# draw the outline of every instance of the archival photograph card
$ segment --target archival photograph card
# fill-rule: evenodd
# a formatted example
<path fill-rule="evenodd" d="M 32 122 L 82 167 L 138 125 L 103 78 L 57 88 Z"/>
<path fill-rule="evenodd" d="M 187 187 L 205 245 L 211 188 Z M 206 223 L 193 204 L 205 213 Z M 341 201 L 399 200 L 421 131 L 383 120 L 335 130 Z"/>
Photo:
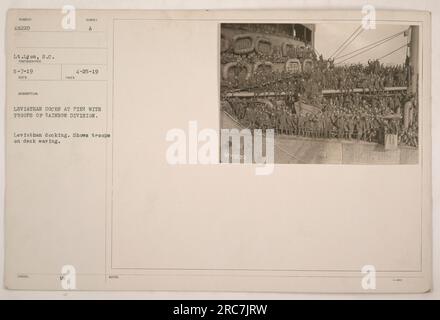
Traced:
<path fill-rule="evenodd" d="M 270 292 L 421 293 L 431 290 L 431 19 L 428 12 L 359 10 L 355 11 L 257 11 L 199 11 L 79 10 L 68 6 L 60 10 L 9 10 L 6 28 L 6 239 L 5 282 L 8 289 L 45 290 L 133 290 Z"/>

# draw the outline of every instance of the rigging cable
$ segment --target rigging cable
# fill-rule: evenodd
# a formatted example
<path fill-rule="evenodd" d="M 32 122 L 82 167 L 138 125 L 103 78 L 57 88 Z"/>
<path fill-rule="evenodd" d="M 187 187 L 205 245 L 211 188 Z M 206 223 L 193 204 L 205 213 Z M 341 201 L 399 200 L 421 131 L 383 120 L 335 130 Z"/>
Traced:
<path fill-rule="evenodd" d="M 345 45 L 344 48 L 341 49 L 337 55 L 337 56 L 334 57 L 334 59 L 338 59 L 339 56 L 340 58 L 340 55 L 353 41 L 357 39 L 359 35 L 361 35 L 364 30 L 365 29 L 361 29 L 361 31 Z"/>
<path fill-rule="evenodd" d="M 376 60 L 380 60 L 392 54 L 405 47 L 408 47 L 408 44 L 406 44 L 396 49 L 381 57 Z"/>
<path fill-rule="evenodd" d="M 380 43 L 381 44 L 393 39 L 404 33 L 404 31 L 403 31 L 395 34 L 382 39 L 378 41 L 374 42 L 370 44 L 355 50 L 349 53 L 336 57 L 335 59 L 340 59 L 349 56 L 362 50 L 370 47 Z"/>
<path fill-rule="evenodd" d="M 330 59 L 337 54 L 342 47 L 362 28 L 362 26 L 361 24 L 341 45 L 337 48 L 337 50 L 328 58 Z"/>
<path fill-rule="evenodd" d="M 360 55 L 377 47 L 388 41 L 392 40 L 390 38 L 389 40 L 379 43 L 370 48 L 364 50 L 343 60 L 336 63 L 334 64 L 336 65 L 340 64 L 355 57 Z"/>

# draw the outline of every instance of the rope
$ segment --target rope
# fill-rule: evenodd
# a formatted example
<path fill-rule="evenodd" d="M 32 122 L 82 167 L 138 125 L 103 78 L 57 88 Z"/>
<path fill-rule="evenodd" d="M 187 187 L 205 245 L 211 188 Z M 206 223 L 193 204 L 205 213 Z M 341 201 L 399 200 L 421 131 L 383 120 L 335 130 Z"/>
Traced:
<path fill-rule="evenodd" d="M 330 59 L 346 44 L 362 27 L 362 25 L 361 25 L 344 41 L 337 49 L 329 58 Z"/>
<path fill-rule="evenodd" d="M 395 50 L 394 50 L 391 52 L 377 59 L 378 60 L 380 60 L 394 53 L 403 48 L 408 46 L 408 44 L 406 44 L 400 47 Z"/>
<path fill-rule="evenodd" d="M 375 45 L 375 46 L 372 47 L 362 51 L 348 58 L 343 60 L 336 63 L 334 64 L 337 65 L 338 65 L 355 57 L 360 55 L 377 47 L 381 45 L 386 42 L 387 41 L 380 43 Z"/>
<path fill-rule="evenodd" d="M 387 37 L 375 42 L 358 49 L 355 50 L 349 53 L 336 57 L 335 59 L 340 59 L 345 57 L 350 56 L 350 55 L 367 48 L 379 43 L 385 42 L 390 40 L 393 39 L 401 34 L 402 34 L 406 31 L 403 31 Z"/>
<path fill-rule="evenodd" d="M 334 59 L 338 59 L 339 55 L 355 40 L 357 39 L 360 34 L 364 31 L 364 29 L 360 29 L 362 30 L 353 38 L 346 44 L 342 50 L 340 50 L 338 54 Z"/>
<path fill-rule="evenodd" d="M 308 163 L 300 159 L 286 150 L 281 147 L 274 141 L 275 146 L 283 152 L 287 154 L 299 162 L 304 163 Z M 251 130 L 246 126 L 242 125 L 240 122 L 227 112 L 223 111 L 226 115 L 242 129 L 247 129 Z M 265 136 L 264 133 L 263 136 Z"/>

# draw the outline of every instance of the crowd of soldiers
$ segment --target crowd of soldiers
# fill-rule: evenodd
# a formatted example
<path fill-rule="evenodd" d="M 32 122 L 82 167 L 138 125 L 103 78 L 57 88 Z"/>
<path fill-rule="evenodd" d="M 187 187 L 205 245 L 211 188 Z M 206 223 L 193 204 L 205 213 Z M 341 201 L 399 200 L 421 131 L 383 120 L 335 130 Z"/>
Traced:
<path fill-rule="evenodd" d="M 356 88 L 360 88 L 366 91 L 384 91 L 384 88 L 389 87 L 402 87 L 406 86 L 409 78 L 409 73 L 408 68 L 404 65 L 397 65 L 389 66 L 381 64 L 377 61 L 369 61 L 369 65 L 356 64 L 337 66 L 333 68 L 317 68 L 316 72 L 314 72 L 315 78 L 319 83 L 322 89 L 334 89 L 349 92 Z"/>
<path fill-rule="evenodd" d="M 288 60 L 292 58 L 298 59 L 302 63 L 305 59 L 309 59 L 317 63 L 317 56 L 315 50 L 309 46 L 293 47 L 289 49 L 286 55 L 282 54 L 282 49 L 278 46 L 274 46 L 271 53 L 266 54 L 259 52 L 254 51 L 245 55 L 235 54 L 232 48 L 225 52 L 221 53 L 221 63 L 224 64 L 230 62 L 234 62 L 242 60 L 248 63 L 253 64 L 259 61 L 265 61 L 273 63 L 284 63 Z"/>
<path fill-rule="evenodd" d="M 324 60 L 322 56 L 318 57 L 312 47 L 291 48 L 287 55 L 283 54 L 275 47 L 272 53 L 266 56 L 256 52 L 246 55 L 236 55 L 230 50 L 221 54 L 222 64 L 232 61 L 238 62 L 230 78 L 222 79 L 221 88 L 224 109 L 246 126 L 253 129 L 265 129 L 274 128 L 278 134 L 286 134 L 317 138 L 352 139 L 362 141 L 383 143 L 384 136 L 388 133 L 398 134 L 400 144 L 411 146 L 418 146 L 418 128 L 416 120 L 404 125 L 403 120 L 403 106 L 411 99 L 406 94 L 390 93 L 385 88 L 396 87 L 407 87 L 410 79 L 410 69 L 408 61 L 402 65 L 384 65 L 378 60 L 372 60 L 365 64 L 343 64 L 330 60 Z M 273 66 L 296 57 L 302 64 L 306 58 L 313 61 L 313 68 L 307 71 L 303 68 L 297 72 Z M 254 94 L 253 98 L 232 98 L 237 91 L 246 91 Z M 302 103 L 318 108 L 319 112 L 300 112 Z M 255 66 L 258 61 L 268 61 L 273 65 L 261 64 L 249 74 L 249 66 Z M 327 95 L 322 94 L 327 89 Z"/>
<path fill-rule="evenodd" d="M 386 87 L 403 87 L 407 86 L 409 78 L 409 67 L 401 65 L 386 66 L 375 61 L 366 66 L 359 64 L 347 65 L 331 67 L 317 67 L 312 70 L 314 72 L 293 74 L 284 70 L 276 71 L 271 68 L 260 68 L 253 73 L 251 77 L 246 77 L 245 69 L 239 67 L 235 69 L 237 73 L 229 79 L 222 81 L 222 91 L 247 90 L 269 90 L 276 93 L 290 90 L 311 91 L 309 96 L 314 96 L 323 90 L 338 90 L 349 93 L 358 87 L 365 92 L 384 92 Z M 246 61 L 242 59 L 237 61 L 244 64 Z"/>
<path fill-rule="evenodd" d="M 403 121 L 403 105 L 412 98 L 402 94 L 362 95 L 358 93 L 342 93 L 328 98 L 323 98 L 320 112 L 301 112 L 301 100 L 287 96 L 283 99 L 270 104 L 268 99 L 253 98 L 249 99 L 229 98 L 223 105 L 224 110 L 236 118 L 245 126 L 251 129 L 275 129 L 277 134 L 295 135 L 314 138 L 333 138 L 383 143 L 384 135 L 388 133 L 397 134 L 402 145 L 417 146 L 418 141 L 417 136 L 417 119 L 412 120 L 409 126 L 405 128 Z"/>

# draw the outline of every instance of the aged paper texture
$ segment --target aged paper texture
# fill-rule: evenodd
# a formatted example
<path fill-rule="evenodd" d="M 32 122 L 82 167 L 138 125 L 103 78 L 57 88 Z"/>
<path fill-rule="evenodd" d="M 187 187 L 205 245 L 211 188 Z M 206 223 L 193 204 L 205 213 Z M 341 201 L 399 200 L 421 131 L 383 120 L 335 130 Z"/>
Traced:
<path fill-rule="evenodd" d="M 429 292 L 431 285 L 431 132 L 430 77 L 431 71 L 430 16 L 427 12 L 377 11 L 374 29 L 365 24 L 361 11 L 210 11 L 9 10 L 7 22 L 6 181 L 6 286 L 11 289 L 68 290 L 165 290 L 309 292 Z"/>

